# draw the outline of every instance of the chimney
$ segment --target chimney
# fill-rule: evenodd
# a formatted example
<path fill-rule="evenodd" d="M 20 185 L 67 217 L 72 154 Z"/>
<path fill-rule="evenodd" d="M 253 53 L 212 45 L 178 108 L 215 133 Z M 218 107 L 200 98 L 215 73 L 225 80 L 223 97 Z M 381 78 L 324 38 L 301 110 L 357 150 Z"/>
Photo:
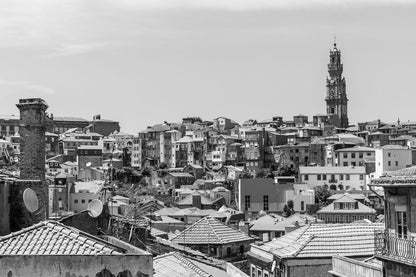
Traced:
<path fill-rule="evenodd" d="M 194 195 L 196 194 L 192 195 L 192 202 L 193 207 L 196 207 L 200 209 L 202 208 L 201 197 L 201 195 Z"/>
<path fill-rule="evenodd" d="M 8 207 L 8 211 L 10 231 L 13 232 L 32 225 L 48 218 L 49 208 L 48 186 L 45 179 L 45 132 L 50 120 L 46 115 L 46 110 L 48 106 L 44 100 L 39 98 L 31 98 L 29 99 L 20 99 L 17 105 L 20 111 L 20 122 L 19 126 L 20 140 L 20 156 L 19 160 L 20 178 L 11 183 L 8 190 L 9 196 Z M 23 198 L 23 194 L 28 189 L 33 190 L 36 195 L 39 204 L 36 211 L 30 212 L 25 205 Z M 3 213 L 4 209 L 0 211 Z"/>

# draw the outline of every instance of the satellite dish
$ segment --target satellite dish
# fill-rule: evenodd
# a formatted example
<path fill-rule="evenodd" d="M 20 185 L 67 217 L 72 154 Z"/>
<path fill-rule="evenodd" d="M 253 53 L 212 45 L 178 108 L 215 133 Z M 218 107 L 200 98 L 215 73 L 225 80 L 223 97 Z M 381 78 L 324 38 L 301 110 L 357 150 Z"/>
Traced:
<path fill-rule="evenodd" d="M 271 271 L 274 272 L 276 267 L 276 260 L 274 260 L 272 264 L 272 266 Z"/>
<path fill-rule="evenodd" d="M 90 167 L 92 163 L 91 162 L 87 162 L 86 165 L 88 167 Z"/>
<path fill-rule="evenodd" d="M 91 217 L 96 218 L 102 213 L 103 209 L 103 203 L 98 199 L 93 199 L 88 205 L 87 210 L 88 212 Z"/>
<path fill-rule="evenodd" d="M 39 203 L 38 198 L 36 194 L 33 189 L 29 188 L 26 188 L 23 193 L 23 201 L 26 208 L 29 212 L 34 213 L 39 207 Z"/>

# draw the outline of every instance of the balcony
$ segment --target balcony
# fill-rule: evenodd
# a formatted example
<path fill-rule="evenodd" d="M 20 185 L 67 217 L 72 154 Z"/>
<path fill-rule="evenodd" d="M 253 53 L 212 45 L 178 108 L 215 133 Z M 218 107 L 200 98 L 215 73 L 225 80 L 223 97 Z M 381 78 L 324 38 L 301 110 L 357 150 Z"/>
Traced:
<path fill-rule="evenodd" d="M 328 182 L 331 183 L 336 183 L 339 181 L 336 179 L 329 179 Z"/>
<path fill-rule="evenodd" d="M 378 258 L 383 259 L 404 263 L 415 266 L 416 264 L 416 241 L 409 239 L 399 237 L 395 234 L 388 231 L 376 231 L 375 236 L 375 254 Z"/>
<path fill-rule="evenodd" d="M 333 256 L 332 261 L 332 270 L 328 272 L 334 276 L 344 276 L 367 277 L 383 277 L 381 266 L 377 266 L 373 264 L 360 261 L 345 257 L 339 256 Z"/>

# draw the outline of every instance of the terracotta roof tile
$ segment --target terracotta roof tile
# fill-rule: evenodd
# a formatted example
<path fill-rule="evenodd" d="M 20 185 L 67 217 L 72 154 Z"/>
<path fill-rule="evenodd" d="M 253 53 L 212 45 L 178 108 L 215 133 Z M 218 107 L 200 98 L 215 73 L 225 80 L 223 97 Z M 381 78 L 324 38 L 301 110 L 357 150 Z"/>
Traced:
<path fill-rule="evenodd" d="M 54 221 L 44 221 L 37 224 L 0 238 L 0 255 L 86 255 L 115 255 L 122 254 L 118 249 L 110 247 L 105 241 L 91 236 L 78 230 Z"/>
<path fill-rule="evenodd" d="M 190 227 L 186 229 L 172 239 L 171 241 L 180 244 L 226 244 L 235 242 L 248 241 L 253 239 L 243 232 L 234 229 L 224 224 L 213 218 L 209 217 L 205 217 L 196 222 Z"/>

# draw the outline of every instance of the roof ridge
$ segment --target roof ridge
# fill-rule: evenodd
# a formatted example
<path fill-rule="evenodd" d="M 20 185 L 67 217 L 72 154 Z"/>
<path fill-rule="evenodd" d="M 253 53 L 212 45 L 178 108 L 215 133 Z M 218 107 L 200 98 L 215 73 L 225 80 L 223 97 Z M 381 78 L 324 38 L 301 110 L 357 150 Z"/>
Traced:
<path fill-rule="evenodd" d="M 219 221 L 209 216 L 206 217 L 206 218 L 208 222 L 208 224 L 214 234 L 218 240 L 222 242 L 223 244 L 223 240 L 222 239 L 217 233 L 213 227 L 213 225 L 212 227 L 209 220 L 212 220 L 210 219 L 214 220 L 214 223 L 219 223 Z"/>
<path fill-rule="evenodd" d="M 199 275 L 203 277 L 208 277 L 212 276 L 212 275 L 204 271 L 196 265 L 186 258 L 180 254 L 176 252 L 173 252 L 173 256 L 177 259 L 182 263 L 195 272 Z"/>
<path fill-rule="evenodd" d="M 23 228 L 20 230 L 16 231 L 4 236 L 0 236 L 0 242 L 4 240 L 6 240 L 13 237 L 13 236 L 17 236 L 25 233 L 30 230 L 35 229 L 43 225 L 46 226 L 48 226 L 45 224 L 49 221 L 47 219 L 46 221 L 42 221 L 38 223 L 32 225 L 28 227 Z"/>

